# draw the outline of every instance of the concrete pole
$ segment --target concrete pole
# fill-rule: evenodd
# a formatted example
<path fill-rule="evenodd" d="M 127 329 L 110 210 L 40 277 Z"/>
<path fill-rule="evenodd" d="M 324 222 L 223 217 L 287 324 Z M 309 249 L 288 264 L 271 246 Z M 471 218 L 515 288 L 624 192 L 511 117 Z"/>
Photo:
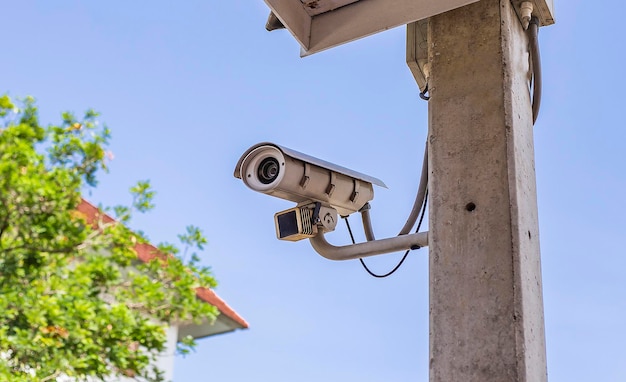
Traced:
<path fill-rule="evenodd" d="M 429 135 L 429 178 L 430 322 L 430 382 L 510 381 L 541 382 L 547 380 L 534 158 L 532 117 L 529 87 L 529 63 L 528 40 L 509 0 L 482 0 L 476 3 L 431 18 L 428 31 L 430 68 Z"/>

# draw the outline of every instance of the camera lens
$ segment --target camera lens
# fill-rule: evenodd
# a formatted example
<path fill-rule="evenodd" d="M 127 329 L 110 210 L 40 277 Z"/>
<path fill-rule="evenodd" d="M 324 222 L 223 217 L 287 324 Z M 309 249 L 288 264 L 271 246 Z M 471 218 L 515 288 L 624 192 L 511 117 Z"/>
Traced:
<path fill-rule="evenodd" d="M 260 164 L 258 168 L 257 173 L 259 179 L 261 183 L 265 184 L 269 184 L 276 179 L 280 171 L 280 167 L 279 163 L 276 158 L 272 157 L 268 157 L 263 159 Z"/>

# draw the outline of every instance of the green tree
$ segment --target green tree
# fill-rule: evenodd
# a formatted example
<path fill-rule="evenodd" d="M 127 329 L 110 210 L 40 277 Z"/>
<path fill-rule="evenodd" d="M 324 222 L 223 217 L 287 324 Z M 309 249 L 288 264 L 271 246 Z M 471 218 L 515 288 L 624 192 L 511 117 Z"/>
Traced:
<path fill-rule="evenodd" d="M 64 112 L 61 124 L 42 127 L 39 123 L 36 104 L 31 97 L 16 103 L 5 95 L 0 99 L 0 381 L 52 381 L 69 377 L 75 380 L 101 380 L 123 376 L 142 381 L 161 381 L 163 375 L 150 363 L 165 348 L 165 325 L 175 322 L 216 318 L 218 310 L 196 298 L 196 287 L 215 287 L 215 281 L 207 267 L 201 267 L 194 251 L 201 250 L 206 241 L 197 227 L 189 227 L 184 235 L 179 236 L 182 247 L 193 252 L 189 261 L 182 261 L 175 246 L 166 244 L 148 261 L 138 261 L 135 246 L 147 239 L 127 228 L 133 212 L 150 210 L 154 193 L 147 182 L 141 182 L 131 189 L 133 201 L 130 207 L 119 206 L 102 210 L 114 215 L 115 222 L 103 215 L 89 222 L 77 209 L 85 189 L 96 186 L 98 170 L 106 170 L 106 149 L 109 139 L 109 130 L 97 122 L 98 114 L 88 110 L 81 120 Z M 193 340 L 186 340 L 178 349 L 185 352 L 193 347 Z"/>

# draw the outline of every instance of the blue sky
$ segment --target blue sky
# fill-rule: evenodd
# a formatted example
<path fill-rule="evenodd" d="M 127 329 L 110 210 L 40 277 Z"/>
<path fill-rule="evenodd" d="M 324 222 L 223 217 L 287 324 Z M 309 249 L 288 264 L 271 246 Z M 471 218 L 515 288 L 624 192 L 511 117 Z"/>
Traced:
<path fill-rule="evenodd" d="M 390 189 L 377 189 L 372 213 L 378 237 L 395 235 L 404 222 L 415 193 L 427 128 L 426 103 L 419 99 L 415 83 L 405 64 L 405 28 L 398 28 L 301 60 L 298 45 L 286 31 L 265 32 L 268 10 L 262 0 L 152 2 L 54 0 L 3 2 L 1 76 L 0 91 L 15 96 L 35 95 L 45 122 L 58 121 L 60 112 L 96 108 L 113 132 L 111 171 L 88 197 L 96 203 L 129 203 L 128 188 L 137 180 L 150 179 L 157 191 L 156 210 L 134 220 L 133 227 L 145 231 L 154 243 L 174 240 L 188 223 L 202 227 L 210 240 L 202 261 L 212 266 L 220 285 L 216 291 L 251 324 L 250 329 L 200 341 L 196 354 L 177 359 L 175 381 L 290 381 L 426 381 L 428 377 L 428 275 L 426 250 L 413 252 L 395 275 L 382 281 L 368 276 L 356 261 L 336 263 L 317 256 L 306 241 L 292 243 L 275 240 L 273 214 L 293 204 L 251 192 L 232 176 L 236 160 L 251 144 L 269 140 L 380 178 Z M 626 100 L 624 1 L 556 0 L 557 24 L 540 30 L 544 83 L 543 106 L 535 129 L 536 161 L 549 377 L 551 381 L 626 381 L 625 317 L 626 313 L 626 251 L 624 247 L 626 170 L 624 107 Z M 376 271 L 383 272 L 393 267 L 402 254 L 393 254 L 367 260 Z M 339 245 L 350 240 L 342 226 L 328 238 Z"/>

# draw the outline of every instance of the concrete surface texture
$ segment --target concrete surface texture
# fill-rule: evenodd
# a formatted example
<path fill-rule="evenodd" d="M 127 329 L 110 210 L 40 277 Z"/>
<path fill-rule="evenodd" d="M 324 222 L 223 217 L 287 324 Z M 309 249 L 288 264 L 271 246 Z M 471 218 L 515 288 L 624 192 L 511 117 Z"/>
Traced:
<path fill-rule="evenodd" d="M 429 28 L 429 55 L 431 62 L 429 114 L 430 274 L 430 381 L 547 381 L 534 161 L 532 117 L 529 84 L 530 69 L 527 36 L 508 0 L 484 0 L 477 3 L 431 18 Z"/>

